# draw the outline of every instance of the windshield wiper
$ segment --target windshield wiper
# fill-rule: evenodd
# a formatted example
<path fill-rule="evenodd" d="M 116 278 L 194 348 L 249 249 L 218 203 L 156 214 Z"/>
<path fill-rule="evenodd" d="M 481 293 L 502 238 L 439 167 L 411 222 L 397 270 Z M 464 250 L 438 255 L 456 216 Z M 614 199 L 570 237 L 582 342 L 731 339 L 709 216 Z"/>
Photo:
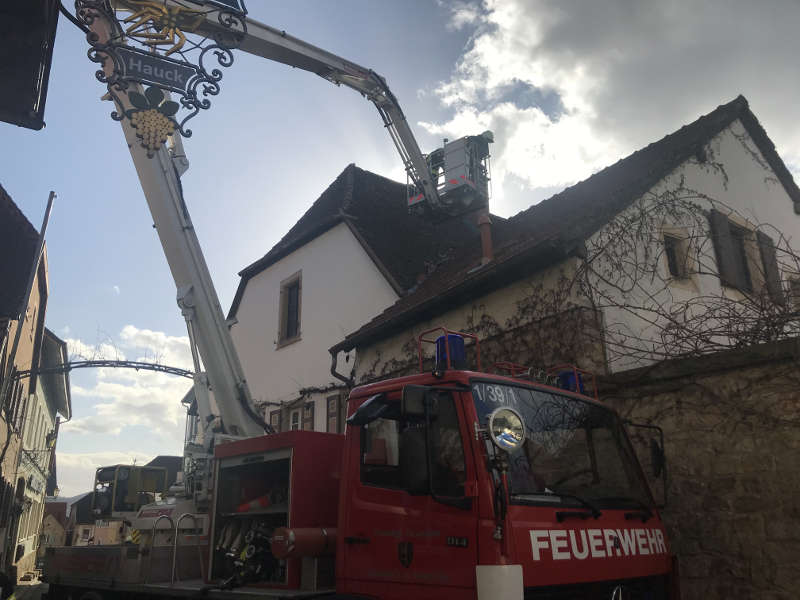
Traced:
<path fill-rule="evenodd" d="M 621 496 L 619 497 L 605 497 L 598 500 L 604 502 L 627 502 L 636 505 L 640 510 L 628 512 L 624 513 L 625 519 L 630 519 L 641 518 L 642 522 L 645 522 L 654 516 L 654 514 L 650 506 L 638 499 L 633 497 Z"/>
<path fill-rule="evenodd" d="M 557 491 L 547 490 L 549 491 L 532 494 L 512 494 L 512 499 L 516 498 L 525 500 L 526 499 L 534 499 L 537 497 L 556 498 L 554 497 L 573 499 L 592 512 L 590 516 L 596 519 L 600 517 L 602 513 L 598 508 L 588 501 L 581 497 L 573 494 L 563 493 Z"/>

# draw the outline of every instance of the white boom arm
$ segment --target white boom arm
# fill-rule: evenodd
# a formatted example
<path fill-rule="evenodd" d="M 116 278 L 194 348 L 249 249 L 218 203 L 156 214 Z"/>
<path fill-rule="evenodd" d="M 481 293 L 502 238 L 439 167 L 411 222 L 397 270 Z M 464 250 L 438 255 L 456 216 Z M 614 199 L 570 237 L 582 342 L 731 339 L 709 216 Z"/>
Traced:
<path fill-rule="evenodd" d="M 431 208 L 439 209 L 441 204 L 435 183 L 431 181 L 430 170 L 395 96 L 387 86 L 385 79 L 370 69 L 365 68 L 269 26 L 248 18 L 246 22 L 246 32 L 238 50 L 314 73 L 333 83 L 349 87 L 361 93 L 375 104 L 398 151 L 410 178 L 423 193 Z M 208 23 L 216 22 L 209 17 Z"/>
<path fill-rule="evenodd" d="M 195 389 L 202 426 L 230 436 L 243 437 L 258 436 L 271 429 L 257 414 L 208 269 L 183 197 L 179 178 L 168 150 L 163 147 L 150 159 L 142 147 L 128 119 L 122 119 L 121 125 L 166 258 L 177 289 L 177 300 L 187 323 L 195 366 Z M 104 19 L 95 19 L 91 28 L 104 40 L 109 39 L 113 25 Z M 213 392 L 217 410 L 212 408 L 208 393 L 209 389 Z M 198 351 L 207 372 L 201 372 Z M 141 87 L 137 85 L 130 88 L 141 93 Z M 214 442 L 212 436 L 206 436 L 206 443 Z"/>
<path fill-rule="evenodd" d="M 143 190 L 178 292 L 178 303 L 187 322 L 195 364 L 198 410 L 203 427 L 216 426 L 225 434 L 240 437 L 256 436 L 272 430 L 257 414 L 215 290 L 183 197 L 179 177 L 170 153 L 162 147 L 151 160 L 141 147 L 128 120 L 123 118 L 122 125 Z M 375 104 L 411 178 L 433 208 L 439 207 L 439 197 L 424 156 L 420 150 L 396 99 L 381 76 L 367 69 L 254 20 L 246 18 L 246 31 L 238 50 L 312 72 L 338 85 L 343 84 L 361 93 Z M 103 39 L 109 39 L 111 24 L 98 19 L 92 27 Z M 212 31 L 220 29 L 217 12 L 210 11 L 203 27 Z M 216 410 L 209 397 L 208 389 L 213 392 Z M 207 371 L 202 374 L 199 357 Z"/>

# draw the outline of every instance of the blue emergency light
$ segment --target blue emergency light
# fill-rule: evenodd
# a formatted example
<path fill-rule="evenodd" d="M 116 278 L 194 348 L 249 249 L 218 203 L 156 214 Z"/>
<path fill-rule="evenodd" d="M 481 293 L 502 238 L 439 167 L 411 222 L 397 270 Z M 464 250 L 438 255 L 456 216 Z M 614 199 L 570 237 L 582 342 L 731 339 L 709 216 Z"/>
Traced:
<path fill-rule="evenodd" d="M 573 370 L 566 370 L 558 373 L 557 377 L 558 379 L 558 387 L 567 390 L 584 394 L 585 390 L 584 386 L 583 379 L 579 373 Z"/>
<path fill-rule="evenodd" d="M 447 369 L 447 340 L 449 340 L 449 351 L 450 367 L 456 369 L 462 369 L 466 368 L 466 356 L 465 343 L 462 336 L 454 334 L 440 335 L 436 341 L 436 350 L 435 357 L 437 370 L 443 370 Z"/>

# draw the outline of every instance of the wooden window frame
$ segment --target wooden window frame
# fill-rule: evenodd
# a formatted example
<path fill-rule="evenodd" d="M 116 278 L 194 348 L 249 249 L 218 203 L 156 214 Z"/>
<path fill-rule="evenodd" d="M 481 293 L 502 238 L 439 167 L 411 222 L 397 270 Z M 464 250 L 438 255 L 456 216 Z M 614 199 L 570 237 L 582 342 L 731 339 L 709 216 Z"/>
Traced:
<path fill-rule="evenodd" d="M 280 287 L 279 314 L 279 323 L 277 349 L 301 340 L 302 311 L 302 270 L 295 273 L 281 282 Z M 296 326 L 295 331 L 289 336 L 290 327 L 289 318 L 291 289 L 297 286 Z"/>

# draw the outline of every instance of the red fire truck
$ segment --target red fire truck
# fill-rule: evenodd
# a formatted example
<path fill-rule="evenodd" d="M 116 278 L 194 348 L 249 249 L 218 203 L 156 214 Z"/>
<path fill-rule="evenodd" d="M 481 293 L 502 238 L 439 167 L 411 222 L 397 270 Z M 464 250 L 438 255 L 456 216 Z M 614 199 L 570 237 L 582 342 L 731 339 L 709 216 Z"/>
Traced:
<path fill-rule="evenodd" d="M 438 338 L 433 367 L 418 374 L 357 387 L 350 394 L 346 434 L 292 431 L 223 444 L 216 448 L 211 533 L 201 565 L 205 580 L 179 580 L 174 570 L 170 583 L 140 584 L 148 564 L 146 552 L 122 549 L 139 580 L 127 582 L 106 577 L 103 583 L 63 571 L 49 577 L 51 598 L 181 597 L 200 594 L 218 598 L 355 598 L 388 600 L 413 598 L 462 599 L 600 598 L 653 600 L 678 598 L 676 577 L 663 522 L 619 415 L 583 391 L 587 385 L 578 369 L 564 369 L 544 378 L 521 376 L 521 368 L 510 365 L 511 376 L 481 372 L 478 340 L 472 345 L 477 370 L 466 370 L 463 337 L 446 331 Z"/>

